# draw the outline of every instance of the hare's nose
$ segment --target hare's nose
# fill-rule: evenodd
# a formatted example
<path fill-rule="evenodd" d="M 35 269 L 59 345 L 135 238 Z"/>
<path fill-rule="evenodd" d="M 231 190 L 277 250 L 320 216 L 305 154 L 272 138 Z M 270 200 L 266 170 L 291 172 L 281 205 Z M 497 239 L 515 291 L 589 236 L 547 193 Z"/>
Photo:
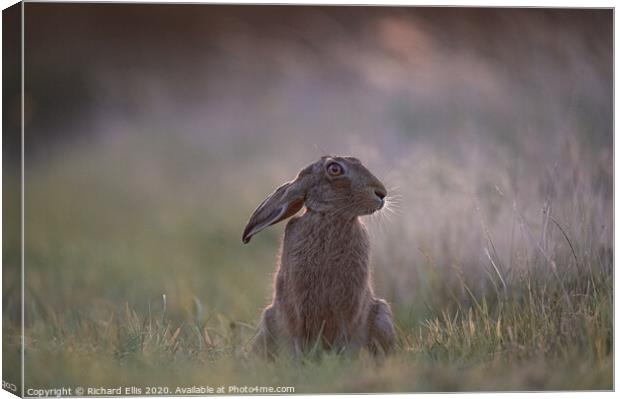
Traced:
<path fill-rule="evenodd" d="M 387 193 L 386 190 L 378 188 L 379 189 L 375 189 L 374 192 L 377 197 L 382 200 L 386 197 Z"/>

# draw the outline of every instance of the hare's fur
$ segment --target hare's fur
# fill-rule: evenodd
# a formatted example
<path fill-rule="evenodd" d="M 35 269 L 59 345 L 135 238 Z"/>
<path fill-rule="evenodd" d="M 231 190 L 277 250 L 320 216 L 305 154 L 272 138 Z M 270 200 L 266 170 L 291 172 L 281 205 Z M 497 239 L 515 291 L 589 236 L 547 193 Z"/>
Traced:
<path fill-rule="evenodd" d="M 306 182 L 301 184 L 306 211 L 300 216 L 291 218 L 286 227 L 275 282 L 273 301 L 263 312 L 253 350 L 270 357 L 275 356 L 283 345 L 297 354 L 305 353 L 315 348 L 340 351 L 356 351 L 365 347 L 373 354 L 388 353 L 394 344 L 395 336 L 390 307 L 385 301 L 374 296 L 369 267 L 370 244 L 367 231 L 359 216 L 379 210 L 383 203 L 375 209 L 374 194 L 378 190 L 386 194 L 383 185 L 354 158 L 326 157 L 305 169 L 287 189 L 306 176 Z M 324 165 L 333 160 L 345 166 L 346 179 L 332 179 L 324 175 Z M 298 202 L 292 209 L 278 210 L 283 216 L 302 207 Z M 277 195 L 278 190 L 255 211 L 256 215 L 264 205 Z M 289 198 L 285 203 L 295 202 L 295 198 Z"/>

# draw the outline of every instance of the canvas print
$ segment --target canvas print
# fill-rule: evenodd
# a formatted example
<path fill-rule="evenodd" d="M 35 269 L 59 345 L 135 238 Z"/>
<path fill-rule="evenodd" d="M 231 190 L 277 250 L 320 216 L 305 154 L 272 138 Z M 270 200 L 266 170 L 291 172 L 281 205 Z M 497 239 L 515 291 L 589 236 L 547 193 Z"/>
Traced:
<path fill-rule="evenodd" d="M 88 3 L 24 2 L 3 10 L 3 248 L 2 317 L 3 389 L 25 397 L 202 395 L 613 390 L 613 9 L 587 9 Z"/>

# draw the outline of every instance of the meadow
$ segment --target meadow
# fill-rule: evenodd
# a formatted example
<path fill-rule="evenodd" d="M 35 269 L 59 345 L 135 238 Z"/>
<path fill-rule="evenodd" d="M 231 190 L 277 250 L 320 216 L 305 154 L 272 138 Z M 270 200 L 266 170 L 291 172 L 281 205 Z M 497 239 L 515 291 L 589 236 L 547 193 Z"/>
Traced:
<path fill-rule="evenodd" d="M 81 387 L 167 387 L 172 394 L 180 386 L 292 386 L 296 393 L 485 391 L 497 390 L 613 390 L 613 187 L 611 53 L 609 39 L 589 25 L 563 24 L 564 19 L 542 19 L 533 11 L 518 15 L 533 26 L 526 34 L 508 17 L 496 43 L 465 35 L 434 36 L 433 20 L 389 14 L 364 22 L 369 32 L 323 45 L 319 50 L 337 58 L 324 66 L 319 55 L 294 41 L 285 43 L 246 32 L 224 41 L 231 54 L 210 62 L 196 84 L 202 97 L 185 99 L 167 79 L 139 68 L 116 75 L 113 67 L 98 69 L 97 116 L 89 114 L 70 127 L 71 134 L 27 150 L 25 217 L 25 368 L 26 388 Z M 391 303 L 398 332 L 398 349 L 382 362 L 362 354 L 352 357 L 330 354 L 300 362 L 283 356 L 274 363 L 255 358 L 247 352 L 262 308 L 270 302 L 273 275 L 283 224 L 265 230 L 243 246 L 240 233 L 253 209 L 268 193 L 325 153 L 356 155 L 384 182 L 395 205 L 363 220 L 371 232 L 373 276 L 377 294 Z M 3 280 L 4 369 L 10 369 L 18 356 L 17 287 Z M 6 240 L 3 255 L 4 264 L 16 260 L 20 243 Z M 302 39 L 314 43 L 312 23 L 299 27 Z M 309 15 L 338 32 L 328 13 Z M 9 227 L 19 223 L 19 214 L 3 212 Z M 451 29 L 473 32 L 480 28 L 464 23 Z M 258 54 L 251 48 L 257 43 L 270 52 Z M 5 179 L 8 188 L 18 189 L 18 182 Z M 118 92 L 128 94 L 118 105 Z"/>

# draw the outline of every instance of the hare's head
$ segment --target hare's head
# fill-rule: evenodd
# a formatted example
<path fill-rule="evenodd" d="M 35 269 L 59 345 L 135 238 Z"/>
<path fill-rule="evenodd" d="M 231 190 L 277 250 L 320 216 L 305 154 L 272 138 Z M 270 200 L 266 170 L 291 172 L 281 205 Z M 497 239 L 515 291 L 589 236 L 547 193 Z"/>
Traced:
<path fill-rule="evenodd" d="M 289 217 L 295 214 L 305 205 L 309 210 L 337 216 L 352 217 L 370 214 L 382 208 L 387 192 L 383 185 L 358 159 L 351 157 L 324 156 L 319 160 L 301 170 L 295 180 L 284 184 L 278 188 L 259 205 L 252 215 L 243 233 L 242 239 L 244 243 L 248 243 L 252 236 L 265 228 Z"/>

